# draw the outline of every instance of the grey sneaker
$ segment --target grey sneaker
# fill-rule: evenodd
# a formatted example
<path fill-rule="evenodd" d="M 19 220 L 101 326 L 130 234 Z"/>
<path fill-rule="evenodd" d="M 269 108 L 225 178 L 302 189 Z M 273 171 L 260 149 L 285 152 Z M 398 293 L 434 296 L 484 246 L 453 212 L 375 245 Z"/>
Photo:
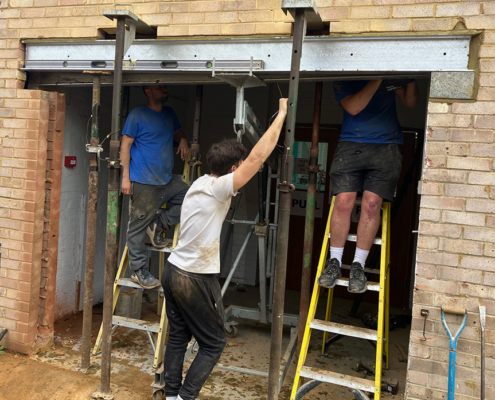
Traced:
<path fill-rule="evenodd" d="M 355 262 L 351 264 L 350 274 L 348 292 L 353 293 L 364 293 L 367 289 L 366 285 L 367 279 L 365 275 L 364 271 L 360 263 Z"/>
<path fill-rule="evenodd" d="M 320 276 L 318 280 L 318 284 L 323 287 L 328 288 L 334 288 L 337 279 L 341 277 L 342 275 L 339 261 L 335 258 L 328 261 L 325 269 Z"/>
<path fill-rule="evenodd" d="M 142 267 L 134 272 L 130 278 L 131 281 L 139 285 L 145 289 L 153 289 L 161 286 L 160 281 L 150 274 L 146 267 Z"/>
<path fill-rule="evenodd" d="M 168 242 L 165 236 L 166 229 L 165 229 L 158 227 L 157 223 L 153 222 L 149 227 L 148 225 L 146 232 L 148 236 L 153 247 L 158 248 L 160 249 L 165 248 L 168 243 Z"/>

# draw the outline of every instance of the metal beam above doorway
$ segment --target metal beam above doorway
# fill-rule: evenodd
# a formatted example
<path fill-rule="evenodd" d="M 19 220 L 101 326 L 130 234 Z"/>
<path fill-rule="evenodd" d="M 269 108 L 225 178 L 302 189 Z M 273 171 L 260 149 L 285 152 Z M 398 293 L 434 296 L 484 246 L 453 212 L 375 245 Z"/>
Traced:
<path fill-rule="evenodd" d="M 301 61 L 301 72 L 355 72 L 372 71 L 376 72 L 409 71 L 467 71 L 469 48 L 472 35 L 434 35 L 436 36 L 352 37 L 305 37 L 305 51 Z M 184 72 L 206 72 L 211 70 L 214 57 L 217 70 L 231 71 L 248 71 L 250 58 L 261 62 L 256 66 L 265 73 L 289 72 L 290 68 L 290 59 L 292 43 L 292 38 L 275 38 L 271 39 L 256 39 L 171 41 L 159 40 L 135 40 L 124 57 L 124 74 L 140 72 L 165 72 L 169 74 Z M 92 42 L 58 42 L 26 41 L 26 52 L 25 71 L 42 71 L 73 72 L 94 69 L 113 70 L 112 56 L 115 44 L 113 40 L 99 40 Z"/>

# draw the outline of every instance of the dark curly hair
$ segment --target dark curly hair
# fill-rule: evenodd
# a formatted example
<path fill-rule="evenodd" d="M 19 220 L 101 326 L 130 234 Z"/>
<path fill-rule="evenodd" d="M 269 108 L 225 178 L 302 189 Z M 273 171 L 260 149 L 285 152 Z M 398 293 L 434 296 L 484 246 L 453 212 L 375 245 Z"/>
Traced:
<path fill-rule="evenodd" d="M 225 139 L 222 141 L 212 145 L 206 156 L 208 165 L 210 168 L 211 173 L 221 176 L 228 174 L 232 166 L 234 165 L 238 166 L 240 161 L 245 159 L 248 153 L 247 149 L 240 143 L 233 139 Z"/>

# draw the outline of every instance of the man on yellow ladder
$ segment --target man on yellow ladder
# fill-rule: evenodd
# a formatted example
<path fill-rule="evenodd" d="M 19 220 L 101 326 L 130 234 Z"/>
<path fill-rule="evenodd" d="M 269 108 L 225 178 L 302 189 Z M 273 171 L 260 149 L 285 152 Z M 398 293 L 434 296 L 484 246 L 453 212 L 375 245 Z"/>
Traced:
<path fill-rule="evenodd" d="M 165 231 L 180 222 L 180 207 L 189 186 L 180 177 L 171 175 L 174 164 L 173 143 L 178 143 L 178 152 L 183 160 L 187 159 L 189 152 L 188 141 L 172 108 L 163 105 L 168 99 L 167 87 L 163 85 L 142 87 L 148 99 L 147 105 L 132 110 L 127 119 L 124 127 L 120 154 L 123 170 L 122 193 L 130 196 L 130 216 L 127 237 L 129 264 L 133 272 L 130 280 L 146 289 L 152 289 L 160 286 L 160 281 L 150 274 L 147 267 L 147 257 L 144 240 L 147 233 L 153 247 L 165 248 Z M 166 202 L 174 205 L 166 210 L 160 209 Z"/>
<path fill-rule="evenodd" d="M 351 266 L 348 291 L 352 293 L 362 293 L 366 291 L 366 278 L 364 272 L 365 262 L 380 225 L 380 211 L 383 200 L 392 201 L 402 166 L 402 157 L 400 147 L 403 143 L 403 133 L 396 114 L 396 95 L 407 108 L 415 108 L 418 98 L 418 91 L 414 81 L 396 80 L 383 81 L 379 79 L 368 81 L 343 81 L 333 84 L 336 98 L 344 110 L 344 117 L 340 140 L 333 159 L 330 174 L 333 193 L 336 197 L 330 225 L 330 256 L 325 269 L 317 282 L 323 287 L 334 288 L 337 279 L 341 277 L 341 266 L 344 247 L 350 227 L 350 218 L 358 192 L 362 194 L 361 212 L 357 232 L 357 245 L 354 259 Z"/>

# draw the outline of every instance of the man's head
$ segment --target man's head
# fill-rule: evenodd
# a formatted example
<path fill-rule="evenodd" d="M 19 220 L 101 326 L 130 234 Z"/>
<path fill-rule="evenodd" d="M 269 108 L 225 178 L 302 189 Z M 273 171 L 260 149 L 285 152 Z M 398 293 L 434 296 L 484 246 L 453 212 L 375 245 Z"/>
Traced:
<path fill-rule="evenodd" d="M 226 139 L 213 145 L 207 153 L 207 163 L 210 168 L 212 174 L 222 176 L 234 171 L 242 162 L 246 157 L 248 153 L 247 149 L 240 143 L 233 139 Z"/>
<path fill-rule="evenodd" d="M 167 101 L 168 99 L 168 93 L 167 86 L 165 85 L 148 85 L 142 87 L 143 91 L 147 97 L 149 102 L 156 103 L 163 103 Z"/>

